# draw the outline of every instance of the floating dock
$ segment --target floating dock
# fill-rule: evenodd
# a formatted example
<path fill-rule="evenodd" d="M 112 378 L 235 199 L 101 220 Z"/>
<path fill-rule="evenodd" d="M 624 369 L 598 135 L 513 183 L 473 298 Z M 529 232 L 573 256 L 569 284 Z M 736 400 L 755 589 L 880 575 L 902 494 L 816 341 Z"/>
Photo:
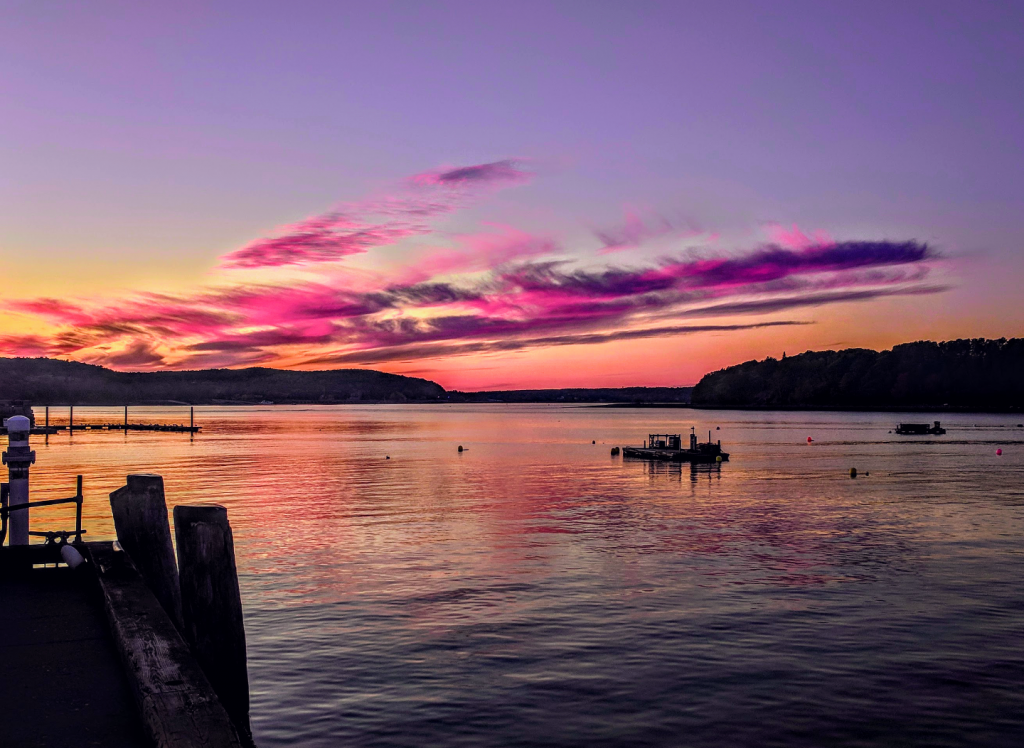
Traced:
<path fill-rule="evenodd" d="M 36 427 L 30 432 L 34 435 L 42 435 L 55 434 L 67 431 L 88 431 L 99 430 L 122 431 L 144 431 L 190 433 L 200 433 L 201 426 L 173 424 L 151 424 L 135 423 L 131 424 L 113 423 L 106 424 L 80 424 Z"/>
<path fill-rule="evenodd" d="M 44 425 L 31 427 L 31 435 L 55 435 L 63 432 L 86 431 L 130 431 L 163 432 L 196 434 L 200 432 L 202 427 L 195 425 L 194 406 L 190 406 L 190 417 L 188 425 L 178 424 L 133 423 L 129 421 L 128 405 L 124 405 L 124 418 L 122 422 L 82 424 L 74 424 L 74 406 L 70 405 L 68 409 L 68 423 L 58 425 L 50 423 L 50 406 L 44 406 Z M 6 433 L 5 425 L 0 433 Z"/>
<path fill-rule="evenodd" d="M 933 425 L 916 423 L 902 423 L 898 424 L 895 430 L 895 434 L 906 435 L 942 435 L 946 434 L 946 430 L 942 428 L 939 421 L 934 421 Z"/>

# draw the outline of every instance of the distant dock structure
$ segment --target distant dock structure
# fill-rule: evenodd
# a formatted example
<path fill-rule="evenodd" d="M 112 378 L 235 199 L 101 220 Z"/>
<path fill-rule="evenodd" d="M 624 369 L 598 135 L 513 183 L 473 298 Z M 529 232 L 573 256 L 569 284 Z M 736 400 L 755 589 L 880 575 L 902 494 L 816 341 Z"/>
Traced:
<path fill-rule="evenodd" d="M 31 434 L 46 435 L 56 434 L 66 431 L 70 432 L 79 431 L 139 431 L 184 433 L 195 434 L 201 431 L 202 427 L 195 424 L 194 406 L 189 406 L 189 424 L 133 423 L 129 421 L 129 405 L 124 405 L 124 416 L 123 421 L 106 423 L 85 423 L 75 424 L 74 413 L 74 405 L 68 405 L 68 423 L 58 425 L 50 423 L 50 405 L 45 405 L 44 410 L 44 422 L 42 426 L 34 425 Z"/>
<path fill-rule="evenodd" d="M 939 421 L 934 421 L 933 425 L 916 423 L 901 423 L 896 426 L 895 433 L 901 435 L 942 435 L 946 434 L 946 429 L 942 428 Z"/>
<path fill-rule="evenodd" d="M 623 457 L 659 461 L 702 463 L 720 463 L 729 459 L 729 454 L 722 450 L 720 441 L 712 443 L 710 431 L 708 443 L 699 443 L 694 428 L 691 428 L 688 448 L 682 447 L 682 438 L 680 434 L 650 434 L 642 447 L 626 446 L 621 449 Z"/>

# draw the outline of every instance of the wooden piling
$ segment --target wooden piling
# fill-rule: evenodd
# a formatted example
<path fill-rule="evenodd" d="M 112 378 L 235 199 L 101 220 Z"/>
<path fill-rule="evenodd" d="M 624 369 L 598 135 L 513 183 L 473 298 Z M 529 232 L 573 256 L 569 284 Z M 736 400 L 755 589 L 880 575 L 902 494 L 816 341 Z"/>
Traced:
<path fill-rule="evenodd" d="M 45 408 L 45 425 L 48 430 L 49 427 L 49 408 L 48 404 Z"/>
<path fill-rule="evenodd" d="M 190 406 L 190 429 L 194 429 L 194 406 Z"/>
<path fill-rule="evenodd" d="M 170 532 L 162 476 L 150 474 L 127 475 L 127 485 L 110 493 L 110 502 L 118 541 L 131 558 L 138 570 L 173 622 L 180 628 L 182 624 L 181 601 L 177 567 Z"/>
<path fill-rule="evenodd" d="M 142 723 L 149 739 L 147 744 L 161 748 L 251 748 L 252 742 L 241 738 L 194 656 L 131 560 L 122 552 L 115 552 L 110 543 L 87 543 L 83 548 L 94 569 L 114 645 L 120 655 L 127 679 L 135 697 Z M 46 546 L 30 546 L 41 549 Z"/>
<path fill-rule="evenodd" d="M 126 404 L 124 407 L 124 430 L 127 431 L 128 429 L 128 407 Z"/>
<path fill-rule="evenodd" d="M 69 405 L 69 433 L 73 431 L 74 427 L 73 420 L 73 405 Z"/>
<path fill-rule="evenodd" d="M 244 627 L 231 530 L 225 508 L 219 505 L 204 504 L 200 505 L 180 505 L 173 508 L 180 580 L 184 633 L 200 665 L 243 738 L 252 734 L 249 725 L 249 694 Z"/>

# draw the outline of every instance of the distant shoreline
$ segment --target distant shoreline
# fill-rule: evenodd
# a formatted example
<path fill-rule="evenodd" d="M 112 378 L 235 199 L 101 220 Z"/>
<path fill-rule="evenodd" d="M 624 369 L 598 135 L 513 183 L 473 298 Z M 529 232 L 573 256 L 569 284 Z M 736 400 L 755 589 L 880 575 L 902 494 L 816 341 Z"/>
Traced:
<path fill-rule="evenodd" d="M 463 401 L 429 400 L 397 402 L 382 400 L 325 402 L 321 401 L 299 401 L 266 403 L 237 401 L 231 402 L 203 402 L 187 403 L 178 401 L 127 403 L 127 407 L 222 407 L 323 406 L 328 407 L 349 406 L 472 405 L 543 405 L 606 409 L 685 409 L 707 411 L 802 412 L 926 413 L 947 414 L 1024 414 L 1024 408 L 1016 407 L 998 408 L 957 407 L 949 406 L 898 406 L 892 405 L 866 406 L 812 405 L 799 406 L 699 405 L 684 403 L 640 403 L 568 401 L 561 402 L 548 400 L 526 401 Z M 124 408 L 126 403 L 103 403 L 74 404 L 76 408 Z M 68 409 L 68 403 L 44 405 L 31 405 L 35 410 L 42 410 L 46 407 Z"/>
<path fill-rule="evenodd" d="M 1024 409 L 1017 407 L 1009 407 L 1000 409 L 967 407 L 937 406 L 838 406 L 818 405 L 796 406 L 759 406 L 739 405 L 735 406 L 682 404 L 674 403 L 659 404 L 637 403 L 633 404 L 623 403 L 604 403 L 602 404 L 592 404 L 591 407 L 605 408 L 648 409 L 654 408 L 665 409 L 686 409 L 716 411 L 797 412 L 854 412 L 877 413 L 883 412 L 902 413 L 941 413 L 1017 414 L 1024 413 Z"/>

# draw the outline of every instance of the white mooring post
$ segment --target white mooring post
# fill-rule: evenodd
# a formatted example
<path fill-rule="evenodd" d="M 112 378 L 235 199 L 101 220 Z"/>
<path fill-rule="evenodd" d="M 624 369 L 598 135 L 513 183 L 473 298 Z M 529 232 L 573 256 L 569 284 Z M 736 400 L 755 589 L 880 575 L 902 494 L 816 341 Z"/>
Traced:
<path fill-rule="evenodd" d="M 8 450 L 3 452 L 2 457 L 3 463 L 8 465 L 10 492 L 9 504 L 11 508 L 29 502 L 29 466 L 35 462 L 35 452 L 29 449 L 29 437 L 31 426 L 29 419 L 24 416 L 13 416 L 6 420 L 9 442 Z M 29 509 L 11 512 L 9 516 L 10 538 L 10 545 L 29 545 Z"/>

